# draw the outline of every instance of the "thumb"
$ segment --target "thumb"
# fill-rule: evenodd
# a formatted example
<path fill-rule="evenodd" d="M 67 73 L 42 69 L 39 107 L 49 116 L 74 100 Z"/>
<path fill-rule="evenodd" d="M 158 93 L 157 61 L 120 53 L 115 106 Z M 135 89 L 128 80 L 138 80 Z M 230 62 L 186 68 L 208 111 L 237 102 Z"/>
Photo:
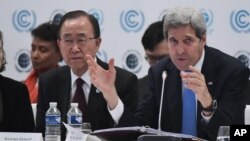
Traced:
<path fill-rule="evenodd" d="M 110 58 L 109 65 L 109 70 L 112 71 L 115 69 L 114 64 L 114 58 L 112 58 L 111 60 Z"/>

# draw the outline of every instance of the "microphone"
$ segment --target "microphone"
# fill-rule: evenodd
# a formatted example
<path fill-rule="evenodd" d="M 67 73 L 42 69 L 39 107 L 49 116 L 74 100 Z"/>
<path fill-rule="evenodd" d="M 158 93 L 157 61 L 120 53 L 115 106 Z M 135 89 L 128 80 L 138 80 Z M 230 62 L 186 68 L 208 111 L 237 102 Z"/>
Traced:
<path fill-rule="evenodd" d="M 163 71 L 162 74 L 162 82 L 163 80 L 162 85 L 161 95 L 160 104 L 159 110 L 158 125 L 158 134 L 162 133 L 161 132 L 161 121 L 162 107 L 163 103 L 162 105 L 163 101 L 163 96 L 165 84 L 165 81 L 167 77 L 167 71 Z"/>

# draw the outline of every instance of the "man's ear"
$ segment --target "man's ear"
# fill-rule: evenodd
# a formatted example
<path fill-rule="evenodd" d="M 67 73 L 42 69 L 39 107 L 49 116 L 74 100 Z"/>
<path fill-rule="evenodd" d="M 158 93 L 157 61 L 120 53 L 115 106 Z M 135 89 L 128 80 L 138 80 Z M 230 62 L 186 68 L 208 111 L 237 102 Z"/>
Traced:
<path fill-rule="evenodd" d="M 203 48 L 206 44 L 206 35 L 203 35 L 201 38 L 201 46 L 203 46 Z"/>
<path fill-rule="evenodd" d="M 102 39 L 100 37 L 96 39 L 95 42 L 97 50 L 99 50 Z"/>

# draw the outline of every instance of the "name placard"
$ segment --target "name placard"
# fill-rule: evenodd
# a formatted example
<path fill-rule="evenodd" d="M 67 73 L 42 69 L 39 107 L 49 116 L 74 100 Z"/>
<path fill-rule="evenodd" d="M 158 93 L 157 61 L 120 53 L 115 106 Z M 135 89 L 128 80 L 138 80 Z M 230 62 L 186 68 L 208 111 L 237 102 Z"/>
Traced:
<path fill-rule="evenodd" d="M 9 132 L 0 132 L 0 141 L 43 141 L 42 134 L 40 133 L 25 133 Z"/>

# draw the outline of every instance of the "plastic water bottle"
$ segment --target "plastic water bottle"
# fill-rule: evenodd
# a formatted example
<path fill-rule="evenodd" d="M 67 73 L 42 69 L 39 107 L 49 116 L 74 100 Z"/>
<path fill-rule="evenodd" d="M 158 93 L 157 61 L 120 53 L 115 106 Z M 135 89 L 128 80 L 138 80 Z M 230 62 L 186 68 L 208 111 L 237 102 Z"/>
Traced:
<path fill-rule="evenodd" d="M 48 110 L 47 109 L 45 120 L 46 125 L 45 134 L 45 141 L 61 141 L 61 132 L 60 128 L 61 124 L 61 116 L 60 112 L 57 108 L 57 103 L 55 102 L 51 102 L 49 103 L 50 107 Z"/>
<path fill-rule="evenodd" d="M 250 105 L 246 105 L 245 110 L 245 125 L 250 125 Z"/>
<path fill-rule="evenodd" d="M 75 128 L 81 129 L 82 127 L 82 113 L 78 107 L 78 103 L 71 103 L 71 107 L 67 114 L 67 120 L 69 125 Z"/>

